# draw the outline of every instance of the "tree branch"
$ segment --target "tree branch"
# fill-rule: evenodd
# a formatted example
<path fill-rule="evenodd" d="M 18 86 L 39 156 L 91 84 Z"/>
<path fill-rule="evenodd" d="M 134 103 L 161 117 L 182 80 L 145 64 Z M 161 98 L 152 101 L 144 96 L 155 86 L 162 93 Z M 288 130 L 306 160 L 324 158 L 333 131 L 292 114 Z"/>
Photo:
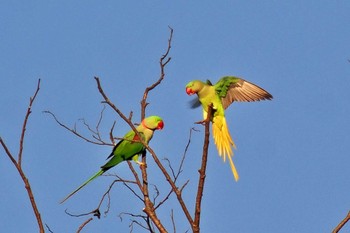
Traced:
<path fill-rule="evenodd" d="M 148 104 L 147 101 L 147 99 L 149 92 L 155 88 L 161 83 L 165 76 L 165 66 L 170 62 L 171 58 L 171 57 L 168 56 L 171 49 L 171 45 L 173 34 L 173 29 L 170 27 L 169 26 L 170 31 L 170 35 L 168 40 L 168 44 L 166 52 L 162 55 L 159 62 L 160 68 L 160 76 L 158 80 L 150 86 L 145 89 L 142 100 L 141 101 L 141 119 L 144 119 L 145 117 L 145 111 Z"/>
<path fill-rule="evenodd" d="M 342 228 L 350 219 L 350 210 L 347 215 L 338 225 L 332 232 L 333 233 L 338 233 Z"/>
<path fill-rule="evenodd" d="M 89 222 L 93 220 L 92 216 L 91 218 L 87 219 L 86 221 L 82 223 L 82 225 L 78 228 L 77 233 L 80 233 L 83 229 Z"/>
<path fill-rule="evenodd" d="M 26 127 L 28 122 L 29 116 L 31 113 L 31 109 L 37 95 L 40 89 L 40 80 L 39 78 L 36 90 L 34 94 L 30 99 L 29 103 L 23 124 L 21 134 L 19 145 L 18 162 L 17 162 L 12 154 L 9 150 L 2 138 L 0 136 L 0 142 L 5 151 L 7 155 L 10 159 L 14 166 L 15 166 L 25 185 L 26 190 L 34 212 L 38 225 L 40 233 L 44 233 L 44 227 L 39 210 L 38 209 L 29 181 L 26 176 L 22 168 L 22 157 L 23 151 L 24 145 L 23 147 L 24 142 Z"/>
<path fill-rule="evenodd" d="M 60 121 L 58 119 L 55 114 L 50 111 L 47 110 L 42 112 L 52 116 L 56 122 L 58 124 L 62 127 L 75 135 L 80 138 L 90 143 L 98 145 L 106 145 L 113 146 L 113 144 L 112 144 L 114 140 L 111 139 L 112 137 L 113 139 L 112 132 L 113 130 L 115 125 L 115 121 L 110 131 L 110 138 L 112 143 L 108 143 L 102 140 L 100 136 L 99 135 L 99 131 L 98 129 L 102 116 L 100 118 L 96 126 L 97 132 L 92 131 L 89 125 L 84 121 L 83 122 L 83 123 L 87 128 L 89 131 L 97 135 L 97 137 L 96 138 L 93 134 L 93 138 L 96 140 L 92 140 L 84 136 L 77 131 L 76 127 L 72 128 L 70 128 L 66 125 Z M 102 109 L 101 116 L 103 112 L 103 110 Z"/>
<path fill-rule="evenodd" d="M 201 169 L 199 170 L 199 174 L 200 174 L 199 178 L 195 208 L 195 216 L 193 226 L 194 229 L 193 232 L 198 233 L 200 232 L 200 224 L 201 204 L 203 194 L 204 186 L 206 175 L 206 169 L 208 152 L 209 142 L 210 130 L 209 132 L 210 125 L 210 121 L 212 114 L 212 110 L 213 112 L 212 106 L 209 106 L 207 115 L 207 119 L 205 121 L 205 133 L 203 149 L 202 162 Z"/>
<path fill-rule="evenodd" d="M 165 159 L 168 163 L 168 165 L 171 171 L 173 178 L 175 184 L 179 176 L 182 172 L 182 168 L 186 157 L 189 146 L 191 142 L 192 135 L 192 131 L 196 131 L 195 130 L 194 128 L 191 128 L 189 134 L 189 138 L 184 151 L 177 173 L 176 174 L 171 164 L 169 159 Z M 167 201 L 170 196 L 174 191 L 175 190 L 171 188 L 171 189 L 168 193 L 155 207 L 155 209 L 159 208 L 163 203 Z M 189 180 L 180 188 L 180 192 L 182 192 L 182 189 L 186 186 L 189 181 Z"/>
<path fill-rule="evenodd" d="M 18 159 L 18 163 L 21 168 L 22 158 L 23 146 L 25 134 L 27 122 L 28 122 L 29 116 L 31 113 L 31 109 L 34 101 L 40 89 L 40 79 L 38 79 L 37 89 L 36 90 L 33 96 L 34 97 L 30 97 L 30 101 L 27 110 L 23 124 L 22 131 L 20 139 L 19 148 Z"/>

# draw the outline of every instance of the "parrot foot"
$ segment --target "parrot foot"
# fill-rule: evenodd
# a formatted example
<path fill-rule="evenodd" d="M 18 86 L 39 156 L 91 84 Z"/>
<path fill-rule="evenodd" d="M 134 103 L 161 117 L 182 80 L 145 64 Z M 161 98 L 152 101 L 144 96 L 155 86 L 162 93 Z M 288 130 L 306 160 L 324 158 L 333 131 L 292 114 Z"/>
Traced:
<path fill-rule="evenodd" d="M 202 121 L 194 122 L 196 124 L 206 125 L 204 124 L 208 121 L 206 120 L 200 120 Z"/>
<path fill-rule="evenodd" d="M 146 163 L 140 162 L 141 161 L 136 161 L 134 162 L 141 166 L 146 166 Z"/>

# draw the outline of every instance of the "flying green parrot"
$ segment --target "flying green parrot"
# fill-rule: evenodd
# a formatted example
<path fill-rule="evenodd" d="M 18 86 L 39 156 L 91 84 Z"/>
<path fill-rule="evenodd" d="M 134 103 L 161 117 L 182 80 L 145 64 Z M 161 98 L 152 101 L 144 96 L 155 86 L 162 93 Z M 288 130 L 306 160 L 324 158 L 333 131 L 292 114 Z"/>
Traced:
<path fill-rule="evenodd" d="M 208 79 L 206 83 L 198 80 L 193 80 L 186 85 L 186 93 L 189 95 L 197 94 L 198 98 L 192 104 L 192 108 L 199 107 L 201 104 L 203 108 L 203 113 L 204 121 L 207 117 L 207 111 L 209 106 L 212 105 L 213 109 L 212 128 L 213 136 L 219 155 L 223 156 L 223 160 L 226 161 L 226 156 L 228 157 L 233 174 L 236 181 L 240 178 L 232 160 L 233 152 L 231 147 L 237 148 L 236 147 L 229 132 L 225 117 L 225 110 L 232 102 L 237 101 L 248 102 L 264 100 L 271 100 L 273 97 L 268 92 L 254 84 L 240 78 L 232 76 L 226 76 L 221 78 L 214 86 Z"/>
<path fill-rule="evenodd" d="M 145 151 L 145 147 L 141 141 L 144 141 L 147 145 L 153 136 L 155 130 L 160 130 L 164 127 L 164 123 L 161 117 L 157 116 L 151 116 L 144 119 L 136 128 L 142 138 L 140 139 L 136 133 L 132 130 L 127 133 L 123 138 L 123 139 L 116 144 L 111 153 L 107 159 L 111 158 L 105 165 L 101 166 L 101 169 L 95 174 L 91 177 L 75 190 L 72 192 L 59 203 L 65 202 L 69 198 L 93 180 L 111 168 L 124 161 L 129 160 L 133 160 L 138 164 L 142 165 L 142 163 L 138 161 L 138 156 Z"/>

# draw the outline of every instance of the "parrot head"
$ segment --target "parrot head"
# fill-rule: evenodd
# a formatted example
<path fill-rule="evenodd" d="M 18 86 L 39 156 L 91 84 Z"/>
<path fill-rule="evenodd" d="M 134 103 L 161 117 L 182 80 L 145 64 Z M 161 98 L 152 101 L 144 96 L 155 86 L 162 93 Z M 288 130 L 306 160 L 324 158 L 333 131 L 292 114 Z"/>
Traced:
<path fill-rule="evenodd" d="M 159 130 L 163 129 L 164 125 L 164 123 L 161 117 L 157 116 L 150 116 L 148 117 L 143 119 L 142 124 L 144 127 L 153 130 Z"/>
<path fill-rule="evenodd" d="M 197 93 L 203 88 L 204 84 L 203 82 L 198 80 L 196 80 L 189 82 L 186 86 L 186 92 L 188 95 L 192 95 Z"/>

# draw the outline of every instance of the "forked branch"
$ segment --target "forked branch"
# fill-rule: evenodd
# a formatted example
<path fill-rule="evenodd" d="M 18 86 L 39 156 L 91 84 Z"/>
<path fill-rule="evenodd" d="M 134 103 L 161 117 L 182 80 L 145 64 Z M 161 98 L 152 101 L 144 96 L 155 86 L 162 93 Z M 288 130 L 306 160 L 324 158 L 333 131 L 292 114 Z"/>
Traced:
<path fill-rule="evenodd" d="M 44 227 L 39 210 L 38 209 L 29 181 L 24 172 L 22 168 L 22 154 L 23 154 L 25 134 L 26 128 L 31 111 L 32 106 L 40 89 L 40 78 L 38 81 L 36 90 L 34 94 L 30 99 L 29 103 L 24 120 L 22 128 L 20 140 L 19 144 L 19 148 L 18 159 L 16 160 L 12 153 L 11 153 L 3 139 L 0 136 L 0 142 L 7 155 L 13 164 L 15 166 L 25 185 L 26 190 L 34 212 L 38 225 L 40 233 L 44 233 Z"/>

